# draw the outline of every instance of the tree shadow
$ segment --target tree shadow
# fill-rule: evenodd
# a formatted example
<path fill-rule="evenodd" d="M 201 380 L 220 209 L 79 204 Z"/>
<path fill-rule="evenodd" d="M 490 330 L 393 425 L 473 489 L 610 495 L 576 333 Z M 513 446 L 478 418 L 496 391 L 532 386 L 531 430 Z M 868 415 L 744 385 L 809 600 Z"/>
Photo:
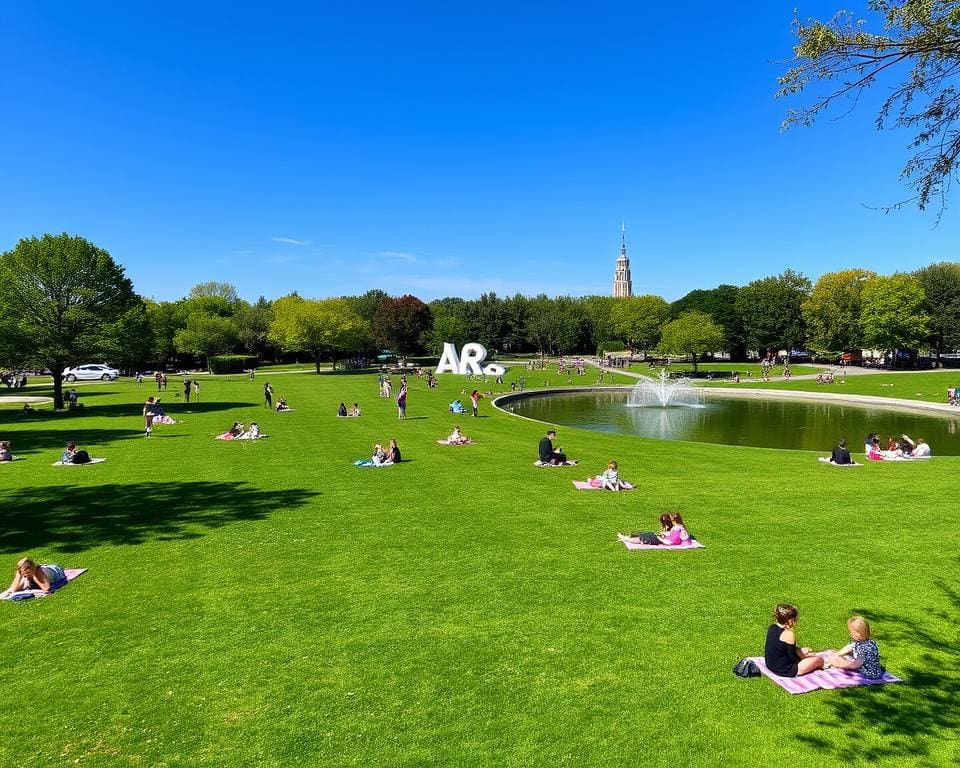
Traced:
<path fill-rule="evenodd" d="M 916 758 L 918 765 L 925 765 L 932 746 L 956 732 L 960 724 L 960 647 L 957 643 L 956 629 L 960 616 L 960 593 L 944 581 L 936 581 L 935 586 L 943 592 L 945 599 L 940 610 L 932 610 L 919 619 L 859 609 L 854 610 L 882 630 L 881 652 L 885 662 L 890 655 L 884 648 L 910 645 L 924 648 L 918 665 L 895 666 L 890 671 L 903 679 L 904 683 L 848 689 L 837 693 L 826 703 L 833 713 L 832 720 L 817 723 L 816 733 L 798 733 L 795 738 L 820 752 L 827 753 L 845 762 L 874 761 L 889 757 Z"/>
<path fill-rule="evenodd" d="M 50 548 L 67 553 L 76 553 L 98 545 L 135 545 L 152 541 L 181 540 L 201 537 L 205 529 L 217 528 L 239 521 L 261 520 L 274 510 L 303 506 L 320 493 L 308 489 L 262 490 L 246 483 L 198 482 L 147 482 L 127 484 L 102 484 L 88 487 L 68 486 L 23 488 L 0 495 L 0 553 L 20 553 L 42 548 Z"/>
<path fill-rule="evenodd" d="M 70 422 L 57 429 L 33 429 L 19 430 L 5 434 L 4 439 L 10 440 L 15 454 L 26 456 L 61 449 L 70 441 L 76 442 L 78 447 L 88 450 L 93 456 L 102 450 L 103 446 L 116 441 L 135 438 L 143 439 L 143 429 L 107 429 L 85 428 L 82 423 Z M 54 461 L 60 456 L 51 454 L 50 461 Z"/>

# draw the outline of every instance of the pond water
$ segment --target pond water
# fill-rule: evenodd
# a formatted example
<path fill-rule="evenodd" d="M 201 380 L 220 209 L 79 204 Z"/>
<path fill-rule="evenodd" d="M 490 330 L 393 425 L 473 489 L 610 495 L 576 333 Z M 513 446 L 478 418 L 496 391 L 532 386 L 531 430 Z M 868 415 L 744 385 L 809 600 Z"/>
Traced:
<path fill-rule="evenodd" d="M 628 391 L 561 393 L 530 397 L 504 404 L 504 410 L 545 422 L 603 432 L 626 434 L 661 439 L 828 452 L 842 436 L 846 438 L 852 453 L 862 454 L 864 437 L 871 432 L 878 432 L 884 444 L 890 435 L 908 434 L 913 438 L 924 437 L 931 446 L 934 455 L 960 455 L 960 413 L 954 416 L 832 402 L 731 397 L 704 391 L 702 407 L 627 407 Z"/>

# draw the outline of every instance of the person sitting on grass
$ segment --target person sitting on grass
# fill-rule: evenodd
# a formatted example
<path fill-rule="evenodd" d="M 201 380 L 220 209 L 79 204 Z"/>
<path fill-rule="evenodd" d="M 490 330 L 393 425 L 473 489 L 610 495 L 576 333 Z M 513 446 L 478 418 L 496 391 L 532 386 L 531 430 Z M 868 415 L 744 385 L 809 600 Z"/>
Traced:
<path fill-rule="evenodd" d="M 768 627 L 765 645 L 764 658 L 767 667 L 773 674 L 783 677 L 797 677 L 824 667 L 824 659 L 816 654 L 809 648 L 803 647 L 797 648 L 795 629 L 798 618 L 797 608 L 790 604 L 778 604 L 774 612 L 774 623 Z"/>
<path fill-rule="evenodd" d="M 931 451 L 930 447 L 922 437 L 917 439 L 917 441 L 913 441 L 908 435 L 904 434 L 902 437 L 909 447 L 910 451 L 904 451 L 905 454 L 915 458 L 925 458 L 931 456 Z"/>
<path fill-rule="evenodd" d="M 0 441 L 0 462 L 9 462 L 13 461 L 13 456 L 11 448 L 11 443 L 8 441 Z"/>
<path fill-rule="evenodd" d="M 439 442 L 449 445 L 465 445 L 472 442 L 472 438 L 467 437 L 462 434 L 460 425 L 456 425 L 453 430 L 453 431 L 446 439 Z"/>
<path fill-rule="evenodd" d="M 248 430 L 242 432 L 233 439 L 255 440 L 260 438 L 260 432 L 258 424 L 253 420 Z M 241 429 L 244 425 L 240 425 Z"/>
<path fill-rule="evenodd" d="M 292 410 L 284 398 L 280 397 L 277 401 L 275 411 L 278 412 L 288 411 Z"/>
<path fill-rule="evenodd" d="M 539 459 L 542 464 L 560 465 L 565 464 L 568 460 L 562 449 L 553 449 L 553 440 L 556 436 L 555 430 L 547 430 L 545 437 L 541 438 L 539 445 Z"/>
<path fill-rule="evenodd" d="M 839 442 L 837 447 L 833 449 L 830 459 L 830 462 L 837 465 L 848 465 L 854 463 L 849 452 L 845 439 L 841 439 Z"/>
<path fill-rule="evenodd" d="M 240 421 L 235 421 L 228 431 L 218 436 L 217 439 L 226 440 L 232 440 L 240 438 L 245 432 L 245 427 Z"/>
<path fill-rule="evenodd" d="M 361 414 L 361 410 L 359 404 L 355 402 L 353 406 L 352 410 L 349 415 L 353 417 L 359 417 Z"/>
<path fill-rule="evenodd" d="M 77 449 L 75 442 L 69 442 L 66 446 L 61 456 L 60 464 L 82 464 L 89 463 L 91 459 L 88 452 L 82 449 Z"/>
<path fill-rule="evenodd" d="M 384 466 L 392 462 L 388 462 L 387 458 L 387 454 L 381 443 L 375 444 L 371 458 L 372 463 L 376 466 Z"/>
<path fill-rule="evenodd" d="M 452 413 L 456 414 L 460 414 L 464 413 L 464 408 L 462 403 L 458 398 L 448 406 L 448 410 Z"/>
<path fill-rule="evenodd" d="M 66 574 L 61 566 L 54 564 L 43 564 L 38 566 L 32 558 L 23 558 L 17 564 L 14 576 L 10 587 L 0 594 L 0 598 L 5 598 L 14 593 L 31 590 L 39 590 L 47 594 L 67 583 Z"/>
<path fill-rule="evenodd" d="M 347 417 L 348 413 L 347 408 L 344 402 L 341 402 L 338 407 L 337 414 L 338 417 Z"/>
<path fill-rule="evenodd" d="M 593 486 L 611 490 L 618 491 L 625 488 L 623 481 L 619 478 L 618 465 L 615 460 L 611 460 L 606 470 L 595 477 L 588 480 Z"/>
<path fill-rule="evenodd" d="M 857 671 L 865 677 L 875 680 L 882 678 L 885 671 L 881 663 L 879 651 L 876 642 L 872 640 L 870 626 L 867 620 L 860 616 L 852 616 L 847 623 L 847 628 L 852 642 L 848 644 L 826 659 L 824 666 Z"/>
<path fill-rule="evenodd" d="M 660 533 L 652 532 L 644 532 L 629 534 L 618 533 L 617 536 L 622 542 L 627 543 L 642 544 L 656 546 L 663 544 L 665 539 L 673 525 L 670 514 L 661 514 L 659 517 L 660 529 Z"/>
<path fill-rule="evenodd" d="M 394 464 L 401 463 L 402 459 L 400 450 L 397 443 L 397 441 L 394 437 L 390 442 L 387 451 L 387 463 Z"/>

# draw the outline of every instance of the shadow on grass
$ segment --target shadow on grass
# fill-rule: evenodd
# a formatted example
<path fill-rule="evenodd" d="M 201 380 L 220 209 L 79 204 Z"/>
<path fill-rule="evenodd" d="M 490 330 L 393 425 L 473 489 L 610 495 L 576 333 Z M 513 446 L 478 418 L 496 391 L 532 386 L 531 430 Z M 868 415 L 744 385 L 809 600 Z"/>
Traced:
<path fill-rule="evenodd" d="M 920 665 L 898 666 L 894 660 L 890 671 L 903 679 L 904 683 L 870 687 L 860 687 L 834 693 L 827 703 L 834 715 L 831 720 L 818 723 L 815 734 L 796 734 L 799 740 L 819 752 L 831 755 L 847 763 L 870 762 L 892 757 L 913 758 L 916 765 L 934 765 L 927 761 L 933 745 L 953 737 L 960 725 L 960 648 L 957 643 L 957 623 L 960 619 L 960 593 L 942 580 L 935 584 L 943 593 L 945 598 L 940 609 L 931 611 L 921 620 L 859 609 L 853 611 L 866 617 L 882 635 L 880 648 L 885 664 L 889 664 L 889 653 L 885 653 L 884 643 L 922 646 L 923 652 Z"/>
<path fill-rule="evenodd" d="M 41 407 L 30 413 L 25 413 L 17 409 L 8 409 L 0 410 L 0 425 L 38 422 L 45 424 L 61 423 L 74 418 L 81 420 L 90 417 L 141 417 L 144 402 L 116 403 L 102 405 L 85 404 L 83 408 L 73 411 L 66 410 L 57 412 Z M 210 401 L 186 403 L 182 400 L 161 398 L 161 403 L 165 411 L 174 418 L 186 414 L 202 414 L 257 406 L 256 402 Z"/>
<path fill-rule="evenodd" d="M 19 430 L 5 435 L 4 439 L 10 440 L 15 454 L 22 455 L 33 455 L 44 452 L 49 453 L 51 462 L 59 458 L 59 453 L 69 441 L 76 442 L 79 448 L 84 448 L 94 455 L 99 455 L 104 447 L 116 441 L 134 438 L 143 439 L 143 429 L 107 429 L 87 428 L 81 423 L 72 422 L 55 428 Z"/>
<path fill-rule="evenodd" d="M 66 553 L 77 552 L 99 545 L 134 545 L 157 540 L 179 540 L 197 538 L 207 529 L 218 528 L 235 522 L 261 520 L 277 509 L 303 506 L 320 493 L 307 489 L 262 490 L 245 483 L 197 482 L 106 484 L 87 487 L 45 487 L 23 488 L 0 495 L 0 553 L 22 553 L 37 548 L 52 548 Z"/>

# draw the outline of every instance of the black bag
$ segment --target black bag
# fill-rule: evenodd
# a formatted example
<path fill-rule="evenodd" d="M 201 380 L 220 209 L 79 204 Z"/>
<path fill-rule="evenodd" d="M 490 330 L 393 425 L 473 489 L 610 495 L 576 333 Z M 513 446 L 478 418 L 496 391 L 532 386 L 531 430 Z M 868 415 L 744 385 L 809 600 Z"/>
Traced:
<path fill-rule="evenodd" d="M 734 674 L 740 677 L 746 678 L 760 676 L 761 672 L 758 666 L 753 662 L 747 659 L 742 659 L 737 663 L 733 669 Z"/>
<path fill-rule="evenodd" d="M 86 450 L 81 449 L 75 452 L 72 458 L 72 464 L 83 464 L 91 462 L 91 458 Z"/>

